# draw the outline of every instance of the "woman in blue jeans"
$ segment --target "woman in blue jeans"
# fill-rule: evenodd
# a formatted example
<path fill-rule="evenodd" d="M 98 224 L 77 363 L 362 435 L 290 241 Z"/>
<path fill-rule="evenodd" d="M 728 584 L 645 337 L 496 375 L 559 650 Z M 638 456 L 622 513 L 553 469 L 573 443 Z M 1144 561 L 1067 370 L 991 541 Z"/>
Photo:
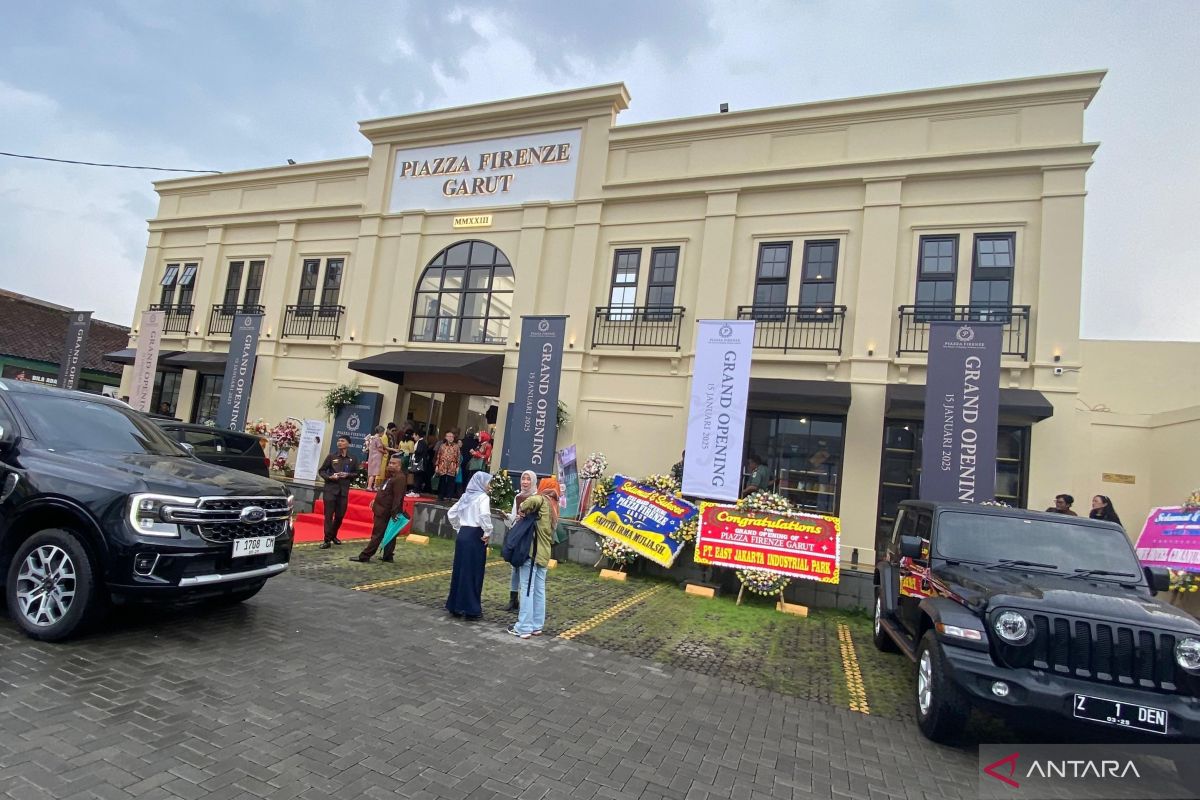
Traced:
<path fill-rule="evenodd" d="M 542 635 L 545 618 L 545 586 L 547 570 L 553 541 L 553 533 L 557 525 L 559 512 L 559 490 L 556 478 L 548 477 L 539 482 L 538 494 L 524 501 L 519 508 L 521 515 L 536 515 L 536 533 L 530 557 L 521 568 L 519 576 L 521 601 L 517 624 L 508 629 L 509 633 L 524 639 Z"/>
<path fill-rule="evenodd" d="M 531 470 L 527 470 L 521 473 L 518 493 L 514 499 L 513 507 L 508 519 L 510 528 L 514 525 L 518 517 L 522 503 L 534 495 L 538 480 L 536 473 Z M 504 610 L 509 612 L 518 611 L 519 607 L 518 603 L 520 582 L 520 569 L 512 566 L 510 584 L 510 603 Z"/>

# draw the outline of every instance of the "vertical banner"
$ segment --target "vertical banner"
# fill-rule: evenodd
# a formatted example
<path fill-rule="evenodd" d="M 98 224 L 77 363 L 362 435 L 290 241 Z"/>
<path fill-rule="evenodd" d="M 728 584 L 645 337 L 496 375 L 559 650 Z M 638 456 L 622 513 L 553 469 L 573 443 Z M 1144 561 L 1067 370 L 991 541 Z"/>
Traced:
<path fill-rule="evenodd" d="M 146 413 L 150 411 L 152 400 L 163 326 L 165 319 L 165 311 L 147 311 L 142 314 L 139 331 L 139 337 L 133 369 L 132 383 L 130 391 L 130 404 L 133 409 Z"/>
<path fill-rule="evenodd" d="M 315 419 L 305 419 L 302 426 L 295 465 L 294 475 L 295 479 L 304 481 L 315 482 L 318 469 L 323 457 L 322 442 L 324 438 L 326 425 L 325 420 Z"/>
<path fill-rule="evenodd" d="M 578 519 L 580 514 L 580 485 L 578 473 L 576 445 L 572 445 L 558 452 L 557 476 L 561 489 L 560 504 L 562 517 L 569 519 Z"/>
<path fill-rule="evenodd" d="M 344 435 L 351 441 L 350 453 L 357 458 L 361 458 L 366 438 L 379 423 L 381 412 L 383 395 L 373 392 L 362 392 L 354 404 L 343 407 L 339 412 L 335 420 L 333 434 L 328 443 L 327 452 L 336 452 L 336 440 Z"/>
<path fill-rule="evenodd" d="M 550 475 L 555 469 L 557 407 L 561 374 L 562 350 L 565 337 L 566 316 L 561 316 L 523 317 L 515 394 L 510 427 L 505 434 L 506 448 L 509 452 L 509 468 L 513 471 L 531 470 L 540 475 Z"/>
<path fill-rule="evenodd" d="M 998 323 L 936 321 L 930 323 L 928 362 L 922 446 L 923 450 L 919 497 L 924 500 L 980 503 L 994 499 L 998 426 L 1002 325 Z"/>
<path fill-rule="evenodd" d="M 682 490 L 684 496 L 733 501 L 739 498 L 747 402 L 755 327 L 755 321 L 703 320 L 697 322 L 696 353 L 687 428 Z"/>
<path fill-rule="evenodd" d="M 245 426 L 248 413 L 257 356 L 257 351 L 262 315 L 236 313 L 233 320 L 231 338 L 216 421 L 217 427 L 226 430 L 242 431 Z"/>
<path fill-rule="evenodd" d="M 60 362 L 60 369 L 57 387 L 72 390 L 77 389 L 82 367 L 85 346 L 91 323 L 91 312 L 82 312 L 74 311 L 69 314 L 63 353 Z"/>

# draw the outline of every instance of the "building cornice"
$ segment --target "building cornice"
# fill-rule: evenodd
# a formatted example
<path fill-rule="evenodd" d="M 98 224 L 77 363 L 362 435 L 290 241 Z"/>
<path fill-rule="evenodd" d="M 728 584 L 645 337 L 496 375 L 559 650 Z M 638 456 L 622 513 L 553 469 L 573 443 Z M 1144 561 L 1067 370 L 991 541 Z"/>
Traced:
<path fill-rule="evenodd" d="M 1094 97 L 1106 72 L 1100 70 L 1056 75 L 1032 77 L 868 96 L 632 124 L 614 127 L 610 134 L 611 147 L 617 148 L 764 132 L 841 126 L 853 123 L 944 114 L 954 115 L 1009 110 L 1052 103 L 1079 102 L 1086 108 Z"/>
<path fill-rule="evenodd" d="M 425 140 L 447 137 L 459 137 L 470 132 L 477 138 L 490 136 L 495 127 L 549 125 L 574 122 L 597 116 L 614 116 L 628 107 L 630 95 L 622 82 L 559 92 L 483 103 L 360 122 L 359 131 L 373 143 L 393 143 L 418 138 Z"/>
<path fill-rule="evenodd" d="M 210 191 L 216 189 L 245 188 L 317 179 L 330 179 L 366 176 L 370 166 L 370 157 L 363 156 L 350 158 L 228 172 L 211 175 L 171 179 L 154 182 L 155 190 L 161 195 L 180 194 L 195 191 Z"/>

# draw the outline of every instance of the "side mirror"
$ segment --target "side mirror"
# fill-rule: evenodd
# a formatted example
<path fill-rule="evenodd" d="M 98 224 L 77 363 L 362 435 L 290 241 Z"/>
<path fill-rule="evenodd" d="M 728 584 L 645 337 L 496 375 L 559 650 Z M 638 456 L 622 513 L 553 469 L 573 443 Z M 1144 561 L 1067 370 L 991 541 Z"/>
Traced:
<path fill-rule="evenodd" d="M 901 556 L 913 559 L 918 559 L 922 558 L 922 541 L 919 537 L 913 536 L 900 536 L 899 551 Z"/>
<path fill-rule="evenodd" d="M 1170 572 L 1164 567 L 1147 566 L 1142 569 L 1152 592 L 1156 593 L 1170 590 Z"/>
<path fill-rule="evenodd" d="M 0 453 L 7 452 L 16 447 L 20 439 L 19 435 L 13 429 L 0 426 Z"/>

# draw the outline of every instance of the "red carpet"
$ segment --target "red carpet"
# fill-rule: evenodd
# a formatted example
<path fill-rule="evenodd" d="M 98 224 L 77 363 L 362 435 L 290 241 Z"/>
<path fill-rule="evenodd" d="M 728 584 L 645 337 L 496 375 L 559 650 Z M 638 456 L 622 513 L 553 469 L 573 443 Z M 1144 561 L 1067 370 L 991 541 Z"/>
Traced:
<path fill-rule="evenodd" d="M 346 516 L 340 528 L 338 538 L 342 540 L 365 539 L 370 537 L 373 524 L 373 515 L 370 506 L 374 493 L 359 489 L 351 489 Z M 317 499 L 312 513 L 296 515 L 294 542 L 321 542 L 324 537 L 324 500 Z M 413 501 L 426 501 L 432 499 L 426 496 L 406 498 L 405 505 L 406 512 L 411 519 Z M 406 535 L 412 527 L 410 523 L 402 535 Z"/>

